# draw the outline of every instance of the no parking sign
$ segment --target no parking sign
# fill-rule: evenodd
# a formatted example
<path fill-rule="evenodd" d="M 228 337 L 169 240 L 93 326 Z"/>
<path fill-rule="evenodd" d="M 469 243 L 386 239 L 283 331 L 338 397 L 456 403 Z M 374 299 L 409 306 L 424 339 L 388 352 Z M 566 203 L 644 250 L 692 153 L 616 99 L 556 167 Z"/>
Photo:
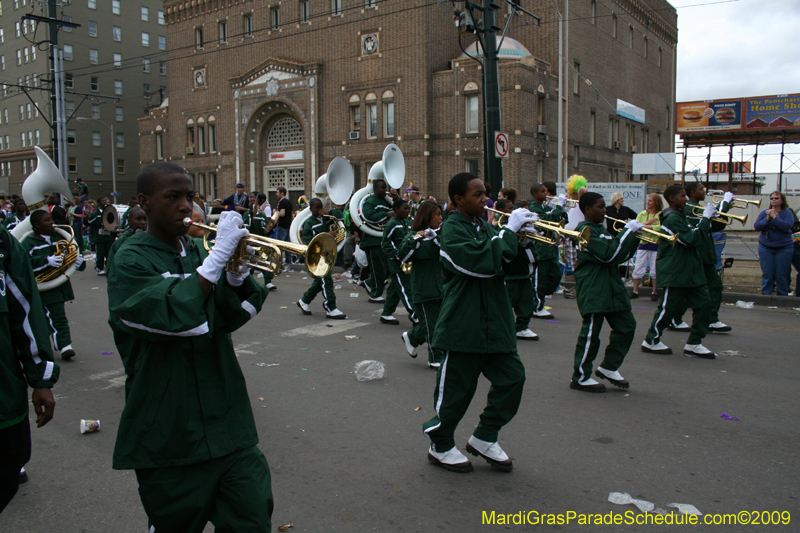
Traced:
<path fill-rule="evenodd" d="M 507 158 L 509 155 L 509 143 L 508 134 L 504 132 L 495 131 L 495 140 L 494 144 L 495 148 L 495 157 L 500 158 Z"/>

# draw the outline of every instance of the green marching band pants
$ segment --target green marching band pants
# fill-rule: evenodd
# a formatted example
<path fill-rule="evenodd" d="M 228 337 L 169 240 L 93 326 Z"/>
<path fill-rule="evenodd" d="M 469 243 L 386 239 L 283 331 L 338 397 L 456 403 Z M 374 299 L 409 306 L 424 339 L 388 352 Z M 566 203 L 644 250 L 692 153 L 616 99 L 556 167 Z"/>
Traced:
<path fill-rule="evenodd" d="M 713 264 L 704 263 L 703 268 L 708 287 L 710 303 L 708 324 L 714 324 L 719 322 L 719 311 L 721 304 L 723 288 L 722 280 L 719 272 Z M 676 324 L 683 322 L 682 318 L 688 308 L 684 308 L 678 317 L 675 317 Z"/>
<path fill-rule="evenodd" d="M 212 460 L 182 466 L 136 469 L 140 497 L 149 521 L 150 533 L 201 533 L 209 521 L 214 525 L 217 532 L 244 533 L 269 533 L 271 529 L 271 520 L 273 501 L 269 468 L 266 459 L 257 447 L 253 446 Z"/>
<path fill-rule="evenodd" d="M 402 301 L 412 321 L 416 322 L 416 318 L 411 300 L 411 293 L 409 289 L 411 282 L 410 275 L 400 272 L 391 275 L 383 310 L 383 316 L 389 316 L 393 314 L 397 307 L 398 302 Z"/>
<path fill-rule="evenodd" d="M 71 339 L 68 321 L 65 310 L 65 302 L 53 302 L 44 306 L 46 316 L 48 320 L 55 347 L 58 351 L 71 344 Z"/>
<path fill-rule="evenodd" d="M 378 298 L 383 294 L 385 281 L 388 277 L 388 260 L 379 245 L 363 249 L 367 255 L 370 274 L 369 278 L 364 282 L 369 293 L 369 298 Z"/>
<path fill-rule="evenodd" d="M 441 307 L 441 300 L 433 300 L 414 304 L 414 308 L 415 314 L 419 321 L 409 333 L 409 339 L 413 347 L 417 347 L 429 341 L 433 338 L 434 331 Z M 429 343 L 428 350 L 428 363 L 442 363 L 444 359 L 444 354 L 442 350 L 431 347 Z"/>
<path fill-rule="evenodd" d="M 558 287 L 562 276 L 560 265 L 557 259 L 551 260 L 546 260 L 538 261 L 535 266 L 535 274 L 532 280 L 535 300 L 535 312 L 542 311 L 545 306 L 545 296 L 553 294 Z"/>
<path fill-rule="evenodd" d="M 530 321 L 535 309 L 534 295 L 533 286 L 530 279 L 522 279 L 512 280 L 506 279 L 505 284 L 508 296 L 516 317 L 515 326 L 515 332 L 519 332 L 528 329 Z"/>
<path fill-rule="evenodd" d="M 696 287 L 667 287 L 661 297 L 659 305 L 645 339 L 648 343 L 653 344 L 660 342 L 661 336 L 668 325 L 685 310 L 689 308 L 693 309 L 691 331 L 686 344 L 691 345 L 701 344 L 708 332 L 710 315 L 709 310 L 710 303 L 708 285 L 704 285 Z"/>
<path fill-rule="evenodd" d="M 480 416 L 480 422 L 473 433 L 476 438 L 489 442 L 497 442 L 499 430 L 515 416 L 520 404 L 525 378 L 525 369 L 517 353 L 498 354 L 500 353 L 482 354 L 447 351 L 443 363 L 437 371 L 437 380 L 434 396 L 436 415 L 423 425 L 423 431 L 432 440 L 435 451 L 444 452 L 455 447 L 454 433 L 458 424 L 466 412 L 476 391 L 479 376 L 483 374 L 491 383 L 486 406 Z"/>
<path fill-rule="evenodd" d="M 96 242 L 95 245 L 96 249 L 95 262 L 95 269 L 98 271 L 104 270 L 106 267 L 106 260 L 113 244 L 113 242 Z"/>
<path fill-rule="evenodd" d="M 322 278 L 315 278 L 310 287 L 304 294 L 302 297 L 302 301 L 307 304 L 310 304 L 318 293 L 322 292 L 324 300 L 323 305 L 325 311 L 330 312 L 336 309 L 336 299 L 334 291 L 334 286 L 332 278 L 330 274 L 329 274 Z"/>
<path fill-rule="evenodd" d="M 600 345 L 600 335 L 604 319 L 608 322 L 612 330 L 610 334 L 603 362 L 599 365 L 610 371 L 615 371 L 620 368 L 629 350 L 634 338 L 636 327 L 636 321 L 631 310 L 608 313 L 591 313 L 583 316 L 583 325 L 579 335 L 574 358 L 574 369 L 572 381 L 578 383 L 592 377 L 593 363 L 599 351 Z"/>

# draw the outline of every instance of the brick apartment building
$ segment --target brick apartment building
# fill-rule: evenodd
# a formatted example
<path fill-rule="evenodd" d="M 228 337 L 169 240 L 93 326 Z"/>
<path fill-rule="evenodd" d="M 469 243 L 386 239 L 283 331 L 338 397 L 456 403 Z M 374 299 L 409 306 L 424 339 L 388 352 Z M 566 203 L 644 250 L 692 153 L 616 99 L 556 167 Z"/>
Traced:
<path fill-rule="evenodd" d="M 76 28 L 65 27 L 58 31 L 58 46 L 64 51 L 65 95 L 66 114 L 73 116 L 66 124 L 68 178 L 73 183 L 80 176 L 88 186 L 92 199 L 112 193 L 112 172 L 116 173 L 118 191 L 123 201 L 135 193 L 134 179 L 139 167 L 139 145 L 136 119 L 146 114 L 150 107 L 159 105 L 167 86 L 166 37 L 167 31 L 162 2 L 158 0 L 74 0 L 70 3 L 60 2 L 56 13 L 48 14 L 46 5 L 34 0 L 0 0 L 0 195 L 19 194 L 23 180 L 35 169 L 36 158 L 33 147 L 38 145 L 53 157 L 50 96 L 51 82 L 47 24 L 21 19 L 26 14 L 54 17 L 81 25 Z M 18 86 L 28 87 L 29 99 Z"/>
<path fill-rule="evenodd" d="M 450 176 L 465 169 L 483 175 L 481 66 L 461 49 L 475 55 L 472 35 L 457 36 L 450 5 L 426 0 L 196 0 L 164 0 L 168 37 L 169 101 L 139 120 L 141 164 L 168 159 L 186 167 L 204 197 L 221 197 L 232 193 L 235 182 L 243 181 L 249 189 L 273 192 L 277 186 L 286 185 L 292 197 L 310 193 L 315 181 L 335 156 L 345 156 L 353 165 L 359 188 L 389 141 L 398 144 L 406 157 L 407 181 L 443 200 Z M 569 70 L 565 72 L 566 175 L 581 173 L 591 181 L 625 181 L 633 152 L 672 152 L 677 14 L 666 0 L 572 0 L 567 21 Z M 515 17 L 502 48 L 499 71 L 503 130 L 509 133 L 512 151 L 504 166 L 505 185 L 519 189 L 525 198 L 532 180 L 555 179 L 557 171 L 558 13 L 553 3 L 521 0 L 521 5 L 542 18 L 540 27 Z M 646 110 L 644 125 L 616 114 L 617 98 Z M 504 4 L 498 12 L 498 26 L 504 26 L 511 10 Z"/>

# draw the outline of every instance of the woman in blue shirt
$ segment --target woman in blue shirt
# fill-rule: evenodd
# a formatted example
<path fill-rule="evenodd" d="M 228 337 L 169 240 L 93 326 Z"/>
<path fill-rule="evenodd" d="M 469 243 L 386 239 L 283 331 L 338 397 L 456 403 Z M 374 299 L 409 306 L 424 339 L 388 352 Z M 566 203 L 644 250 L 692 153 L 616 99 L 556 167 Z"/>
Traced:
<path fill-rule="evenodd" d="M 795 222 L 794 214 L 789 207 L 784 194 L 779 191 L 774 191 L 769 195 L 770 201 L 770 208 L 760 213 L 754 225 L 754 229 L 761 232 L 759 239 L 759 257 L 762 270 L 762 294 L 769 295 L 773 292 L 773 287 L 777 286 L 777 295 L 782 296 L 788 295 L 789 277 L 793 253 L 792 228 Z"/>

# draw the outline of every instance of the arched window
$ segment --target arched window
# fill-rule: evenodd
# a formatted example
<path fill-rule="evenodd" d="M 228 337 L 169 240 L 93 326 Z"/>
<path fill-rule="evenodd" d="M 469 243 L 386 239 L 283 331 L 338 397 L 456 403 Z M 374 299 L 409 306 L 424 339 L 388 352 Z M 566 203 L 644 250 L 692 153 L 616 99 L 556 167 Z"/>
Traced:
<path fill-rule="evenodd" d="M 210 153 L 216 153 L 217 151 L 216 123 L 216 119 L 214 115 L 210 115 L 208 118 L 208 139 L 209 149 Z"/>
<path fill-rule="evenodd" d="M 394 94 L 392 90 L 387 90 L 382 93 L 383 113 L 383 134 L 384 138 L 391 138 L 395 136 L 395 111 Z"/>
<path fill-rule="evenodd" d="M 186 125 L 186 154 L 194 154 L 195 152 L 196 137 L 195 130 L 195 122 L 193 118 L 188 118 Z"/>
<path fill-rule="evenodd" d="M 157 125 L 155 129 L 156 160 L 164 160 L 163 151 L 163 129 L 161 125 Z"/>
<path fill-rule="evenodd" d="M 197 119 L 196 133 L 197 145 L 199 154 L 205 154 L 206 152 L 205 120 L 204 116 Z"/>
<path fill-rule="evenodd" d="M 365 98 L 366 106 L 367 136 L 369 138 L 377 138 L 377 95 L 374 93 L 368 93 Z"/>
<path fill-rule="evenodd" d="M 268 135 L 267 142 L 267 148 L 280 148 L 296 146 L 302 146 L 304 143 L 304 139 L 302 127 L 295 119 L 288 117 L 279 120 L 273 125 Z"/>
<path fill-rule="evenodd" d="M 361 127 L 361 106 L 360 108 L 361 99 L 358 94 L 354 94 L 349 97 L 348 101 L 350 118 L 350 131 L 353 132 L 360 131 Z"/>

